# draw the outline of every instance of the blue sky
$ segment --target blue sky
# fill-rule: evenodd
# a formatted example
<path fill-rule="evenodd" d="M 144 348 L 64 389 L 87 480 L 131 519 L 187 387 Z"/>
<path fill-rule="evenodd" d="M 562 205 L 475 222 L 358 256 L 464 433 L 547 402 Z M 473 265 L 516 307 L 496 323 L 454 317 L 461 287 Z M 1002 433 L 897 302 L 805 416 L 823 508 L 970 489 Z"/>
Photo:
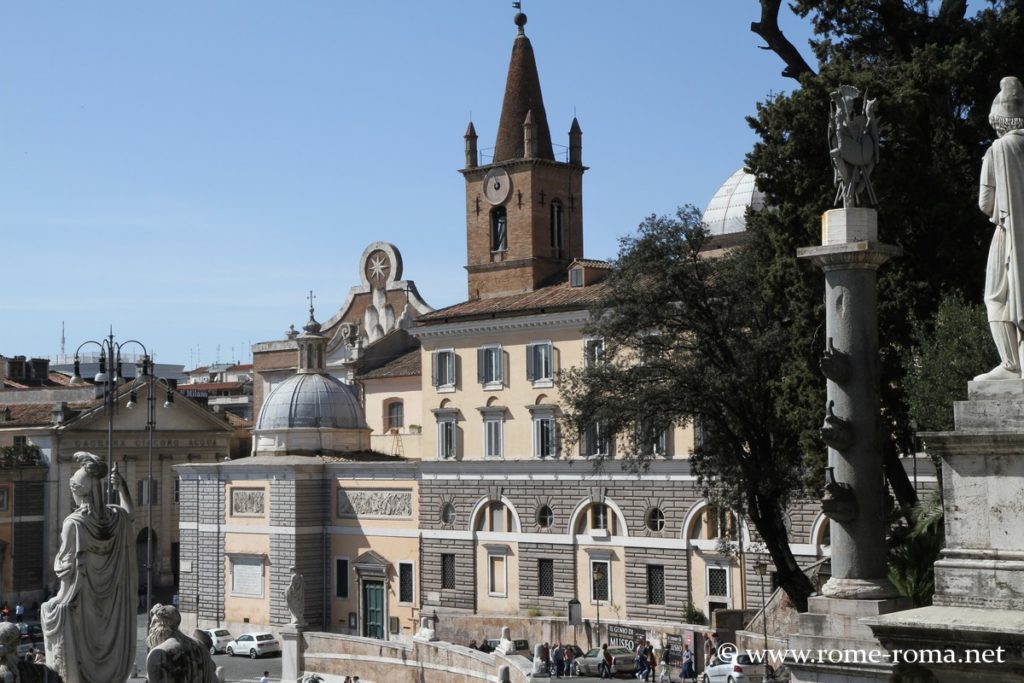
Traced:
<path fill-rule="evenodd" d="M 357 277 L 358 258 L 369 241 L 390 240 L 402 251 L 405 272 L 431 306 L 440 307 L 466 298 L 462 135 L 471 114 L 483 148 L 493 146 L 515 26 L 511 2 L 492 0 L 421 2 L 200 2 L 5 2 L 0 5 L 0 212 L 5 290 L 0 302 L 0 355 L 58 354 L 63 320 L 69 349 L 105 334 L 110 324 L 119 339 L 139 338 L 167 364 L 246 360 L 251 342 L 282 338 L 289 324 L 304 322 L 307 290 L 314 289 L 321 321 L 337 311 Z M 647 0 L 635 3 L 571 0 L 525 1 L 553 142 L 565 145 L 574 110 L 583 128 L 585 240 L 588 258 L 613 257 L 618 236 L 630 233 L 647 214 L 672 212 L 680 203 L 703 205 L 742 161 L 755 139 L 743 120 L 767 94 L 792 89 L 779 60 L 748 29 L 760 17 L 757 0 Z M 783 28 L 808 58 L 809 27 L 783 9 Z"/>

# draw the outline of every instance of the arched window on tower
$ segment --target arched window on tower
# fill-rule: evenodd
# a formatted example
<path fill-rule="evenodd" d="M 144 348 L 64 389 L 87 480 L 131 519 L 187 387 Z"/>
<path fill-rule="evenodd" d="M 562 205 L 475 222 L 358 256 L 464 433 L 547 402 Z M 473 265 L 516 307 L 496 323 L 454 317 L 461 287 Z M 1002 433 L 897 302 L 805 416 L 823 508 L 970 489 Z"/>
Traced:
<path fill-rule="evenodd" d="M 563 214 L 562 203 L 556 199 L 550 202 L 550 232 L 552 255 L 557 258 L 562 256 L 564 235 L 563 232 Z"/>
<path fill-rule="evenodd" d="M 502 252 L 507 250 L 507 244 L 508 240 L 507 231 L 507 212 L 504 206 L 499 206 L 492 209 L 490 216 L 491 224 L 491 252 Z"/>

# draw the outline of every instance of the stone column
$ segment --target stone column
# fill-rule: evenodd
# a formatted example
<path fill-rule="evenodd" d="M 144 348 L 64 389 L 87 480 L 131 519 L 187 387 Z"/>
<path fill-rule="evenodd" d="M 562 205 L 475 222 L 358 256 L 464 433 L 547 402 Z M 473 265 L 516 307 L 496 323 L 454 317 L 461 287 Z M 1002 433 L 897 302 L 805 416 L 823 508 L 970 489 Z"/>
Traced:
<path fill-rule="evenodd" d="M 828 379 L 825 420 L 821 432 L 828 446 L 829 475 L 822 507 L 831 520 L 832 577 L 823 588 L 823 595 L 836 598 L 882 599 L 896 596 L 896 591 L 886 577 L 886 511 L 888 504 L 881 449 L 876 277 L 877 268 L 901 251 L 898 247 L 877 243 L 877 213 L 869 208 L 832 209 L 822 216 L 822 246 L 799 249 L 798 257 L 810 260 L 824 270 L 826 285 L 826 341 L 821 368 Z"/>
<path fill-rule="evenodd" d="M 282 645 L 281 661 L 282 665 L 281 681 L 289 683 L 300 683 L 304 672 L 304 656 L 305 646 L 303 634 L 304 626 L 297 624 L 289 624 L 280 630 Z"/>

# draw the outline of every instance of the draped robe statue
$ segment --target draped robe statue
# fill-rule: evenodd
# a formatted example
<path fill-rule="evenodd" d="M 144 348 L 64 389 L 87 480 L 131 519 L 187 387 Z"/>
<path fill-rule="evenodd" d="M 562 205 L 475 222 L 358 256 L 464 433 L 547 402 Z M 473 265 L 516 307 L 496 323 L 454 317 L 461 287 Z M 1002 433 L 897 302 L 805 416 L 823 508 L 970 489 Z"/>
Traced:
<path fill-rule="evenodd" d="M 44 633 L 47 665 L 59 674 L 66 683 L 123 683 L 132 671 L 136 653 L 136 627 L 137 573 L 132 523 L 133 511 L 131 498 L 123 479 L 114 467 L 109 479 L 120 495 L 121 504 L 103 505 L 103 486 L 108 467 L 97 456 L 80 450 L 74 457 L 80 468 L 70 479 L 70 488 L 77 508 L 65 518 L 61 533 L 61 545 L 53 567 L 60 583 L 57 595 L 42 605 L 41 618 Z"/>

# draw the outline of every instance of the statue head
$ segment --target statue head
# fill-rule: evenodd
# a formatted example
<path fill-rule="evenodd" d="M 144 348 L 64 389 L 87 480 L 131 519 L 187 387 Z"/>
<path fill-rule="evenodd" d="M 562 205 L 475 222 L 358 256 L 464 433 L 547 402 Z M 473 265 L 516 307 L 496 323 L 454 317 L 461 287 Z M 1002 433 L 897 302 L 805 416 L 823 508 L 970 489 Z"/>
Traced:
<path fill-rule="evenodd" d="M 1000 90 L 993 102 L 989 117 L 989 121 L 1000 137 L 1012 130 L 1024 128 L 1024 87 L 1016 77 L 1005 77 L 1000 82 Z"/>
<path fill-rule="evenodd" d="M 156 647 L 173 636 L 180 626 L 181 618 L 177 608 L 171 605 L 166 606 L 158 603 L 154 605 L 150 612 L 150 627 L 146 642 L 150 648 Z"/>
<path fill-rule="evenodd" d="M 79 468 L 70 479 L 70 487 L 72 495 L 77 505 L 88 503 L 97 504 L 101 502 L 102 485 L 107 473 L 107 466 L 99 457 L 89 452 L 79 451 L 74 454 L 74 460 L 79 464 Z"/>

